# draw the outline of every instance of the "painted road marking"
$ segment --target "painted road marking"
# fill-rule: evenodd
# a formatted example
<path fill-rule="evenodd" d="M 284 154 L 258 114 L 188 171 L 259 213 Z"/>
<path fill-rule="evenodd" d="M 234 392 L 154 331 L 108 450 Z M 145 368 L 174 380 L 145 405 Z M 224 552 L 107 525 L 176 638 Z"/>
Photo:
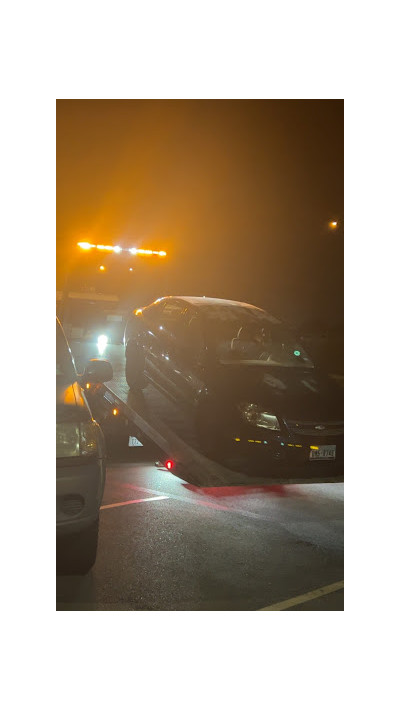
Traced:
<path fill-rule="evenodd" d="M 273 605 L 262 608 L 260 611 L 284 610 L 301 604 L 310 600 L 315 599 L 336 591 L 344 588 L 344 581 L 338 581 L 338 582 L 319 588 L 299 596 L 294 597 Z"/>
<path fill-rule="evenodd" d="M 167 498 L 194 505 L 198 505 L 206 507 L 235 513 L 255 519 L 264 520 L 262 521 L 269 520 L 262 515 L 240 509 L 235 509 L 230 506 L 224 506 L 210 501 L 191 498 L 174 494 L 168 494 Z M 117 482 L 120 486 L 148 493 L 158 493 L 158 491 L 124 482 Z"/>
<path fill-rule="evenodd" d="M 235 508 L 232 506 L 224 506 L 208 500 L 201 499 L 193 499 L 186 496 L 182 496 L 170 493 L 169 492 L 168 498 L 190 504 L 202 506 L 210 508 L 217 509 L 243 516 L 251 519 L 258 520 L 269 523 L 271 523 L 271 518 L 268 516 L 239 508 Z M 139 486 L 125 482 L 117 481 L 116 483 L 122 487 L 144 492 L 147 493 L 160 493 L 159 490 L 156 490 Z M 282 527 L 286 529 L 286 525 Z"/>
<path fill-rule="evenodd" d="M 271 525 L 271 524 L 275 523 L 281 528 L 291 535 L 293 535 L 286 524 L 277 520 L 271 519 L 270 516 L 257 513 L 239 508 L 235 508 L 232 506 L 224 506 L 208 500 L 193 499 L 186 496 L 182 496 L 171 493 L 168 493 L 167 498 L 189 504 L 217 509 L 249 518 L 254 520 L 258 520 Z M 116 480 L 117 484 L 124 488 L 128 488 L 150 494 L 165 494 L 163 492 L 129 483 Z"/>
<path fill-rule="evenodd" d="M 100 506 L 100 510 L 112 508 L 117 507 L 124 506 L 132 504 L 158 500 L 164 499 L 168 499 L 170 497 L 166 496 L 155 496 L 157 497 L 152 497 L 135 500 L 131 500 L 112 504 Z"/>

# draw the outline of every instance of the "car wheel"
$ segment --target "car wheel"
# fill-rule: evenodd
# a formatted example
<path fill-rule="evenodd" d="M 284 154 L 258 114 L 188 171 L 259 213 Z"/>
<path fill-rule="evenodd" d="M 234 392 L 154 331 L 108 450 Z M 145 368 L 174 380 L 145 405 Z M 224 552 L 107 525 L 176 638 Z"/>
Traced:
<path fill-rule="evenodd" d="M 59 536 L 57 539 L 57 574 L 72 575 L 85 575 L 93 566 L 95 562 L 97 553 L 99 520 L 98 518 L 94 523 L 82 531 L 72 534 Z"/>
<path fill-rule="evenodd" d="M 143 352 L 138 348 L 132 348 L 132 346 L 126 354 L 126 361 L 125 374 L 127 383 L 130 389 L 135 390 L 143 390 L 146 386 L 146 382 L 144 374 L 144 359 Z"/>

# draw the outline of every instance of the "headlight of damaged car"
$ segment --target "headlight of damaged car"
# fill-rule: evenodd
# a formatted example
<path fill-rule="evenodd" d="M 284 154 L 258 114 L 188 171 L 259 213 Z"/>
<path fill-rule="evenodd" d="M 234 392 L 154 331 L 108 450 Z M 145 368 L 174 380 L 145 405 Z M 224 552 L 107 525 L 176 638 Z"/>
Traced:
<path fill-rule="evenodd" d="M 262 407 L 258 405 L 250 403 L 242 403 L 239 408 L 243 419 L 249 424 L 271 430 L 279 431 L 280 427 L 279 422 L 276 416 L 268 412 L 264 411 Z"/>
<path fill-rule="evenodd" d="M 71 422 L 57 423 L 56 428 L 56 457 L 67 457 L 86 456 L 97 453 L 98 447 L 98 433 L 99 427 L 97 423 L 93 421 L 92 422 L 70 423 Z"/>

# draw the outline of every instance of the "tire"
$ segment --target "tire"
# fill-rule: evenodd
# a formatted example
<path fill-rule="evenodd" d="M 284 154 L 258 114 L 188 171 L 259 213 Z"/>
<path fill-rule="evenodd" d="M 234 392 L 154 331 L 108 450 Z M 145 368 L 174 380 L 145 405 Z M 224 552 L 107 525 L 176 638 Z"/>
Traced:
<path fill-rule="evenodd" d="M 57 574 L 70 575 L 84 575 L 90 571 L 94 564 L 96 559 L 98 542 L 98 538 L 99 518 L 87 528 L 80 532 L 59 537 L 57 540 Z"/>
<path fill-rule="evenodd" d="M 146 386 L 146 382 L 144 372 L 144 358 L 142 350 L 136 347 L 127 347 L 126 358 L 125 375 L 127 383 L 130 389 L 135 390 L 143 390 Z"/>

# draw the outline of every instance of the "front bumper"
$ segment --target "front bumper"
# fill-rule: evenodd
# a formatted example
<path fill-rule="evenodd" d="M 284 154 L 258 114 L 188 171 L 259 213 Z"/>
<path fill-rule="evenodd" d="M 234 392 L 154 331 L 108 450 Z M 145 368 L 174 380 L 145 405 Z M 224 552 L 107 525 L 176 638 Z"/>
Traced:
<path fill-rule="evenodd" d="M 72 463 L 67 460 L 57 460 L 56 475 L 56 525 L 57 535 L 65 535 L 81 531 L 89 526 L 98 518 L 105 482 L 105 461 L 96 457 L 86 461 L 81 457 Z"/>
<path fill-rule="evenodd" d="M 243 428 L 238 432 L 230 433 L 227 455 L 231 465 L 238 466 L 244 471 L 266 471 L 284 476 L 300 476 L 310 477 L 314 475 L 323 477 L 342 476 L 344 471 L 344 440 L 343 435 L 331 436 L 293 436 L 289 433 L 275 431 L 259 428 Z M 311 449 L 323 445 L 336 445 L 336 456 L 334 460 L 310 460 L 310 453 Z"/>

